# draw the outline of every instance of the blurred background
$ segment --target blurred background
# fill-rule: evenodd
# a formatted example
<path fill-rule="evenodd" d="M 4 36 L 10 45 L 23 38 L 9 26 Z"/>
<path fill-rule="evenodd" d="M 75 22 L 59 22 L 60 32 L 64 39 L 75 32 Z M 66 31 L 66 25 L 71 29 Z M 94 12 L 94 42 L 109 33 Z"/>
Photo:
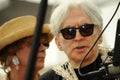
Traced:
<path fill-rule="evenodd" d="M 24 15 L 33 15 L 37 16 L 39 7 L 40 5 L 40 0 L 0 0 L 0 25 L 1 25 L 5 22 L 15 17 L 16 17 Z M 55 45 L 54 38 L 53 40 L 50 44 L 50 46 L 48 50 L 47 48 L 47 53 L 45 63 L 45 70 L 46 70 L 52 67 L 53 65 L 60 64 L 66 61 L 67 60 L 68 60 L 65 54 L 57 49 L 57 46 Z M 117 7 L 117 6 L 120 1 L 120 0 L 92 0 L 90 1 L 94 3 L 101 9 L 102 13 L 101 14 L 103 18 L 104 26 L 105 27 L 112 16 Z M 119 8 L 115 16 L 104 33 L 105 39 L 104 44 L 111 48 L 114 48 L 115 35 L 116 33 L 117 22 L 120 17 L 120 8 Z M 49 23 L 49 19 L 52 11 L 53 6 L 57 3 L 58 4 L 63 0 L 48 0 L 48 6 L 46 15 L 45 22 Z"/>

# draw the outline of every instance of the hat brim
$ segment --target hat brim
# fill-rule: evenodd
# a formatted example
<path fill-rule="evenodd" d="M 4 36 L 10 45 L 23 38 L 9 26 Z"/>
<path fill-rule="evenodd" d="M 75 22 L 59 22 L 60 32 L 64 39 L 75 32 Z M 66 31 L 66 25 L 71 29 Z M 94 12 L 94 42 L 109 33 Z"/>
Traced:
<path fill-rule="evenodd" d="M 6 46 L 16 41 L 25 37 L 31 36 L 35 33 L 34 32 L 36 25 L 36 18 L 35 16 L 27 15 L 28 16 L 23 16 L 15 18 L 7 22 L 0 27 L 0 50 Z M 49 24 L 44 24 L 43 27 L 42 33 L 48 33 L 48 37 L 49 35 L 48 39 L 49 43 L 53 38 L 53 35 L 51 33 L 49 28 Z"/>

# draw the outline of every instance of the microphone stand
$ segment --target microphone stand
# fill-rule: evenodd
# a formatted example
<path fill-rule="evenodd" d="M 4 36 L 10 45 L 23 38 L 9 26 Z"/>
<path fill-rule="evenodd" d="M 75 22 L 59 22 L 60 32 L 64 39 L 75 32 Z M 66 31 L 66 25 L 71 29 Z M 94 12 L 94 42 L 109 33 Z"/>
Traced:
<path fill-rule="evenodd" d="M 33 39 L 32 44 L 31 51 L 30 54 L 29 59 L 28 62 L 29 60 L 28 64 L 25 77 L 25 80 L 33 80 L 33 75 L 35 66 L 36 58 L 39 46 L 40 43 L 38 42 L 40 41 L 42 28 L 44 21 L 47 8 L 47 0 L 41 0 L 40 7 L 39 5 L 39 10 L 37 18 L 37 22 L 36 27 L 33 38 L 32 41 Z"/>

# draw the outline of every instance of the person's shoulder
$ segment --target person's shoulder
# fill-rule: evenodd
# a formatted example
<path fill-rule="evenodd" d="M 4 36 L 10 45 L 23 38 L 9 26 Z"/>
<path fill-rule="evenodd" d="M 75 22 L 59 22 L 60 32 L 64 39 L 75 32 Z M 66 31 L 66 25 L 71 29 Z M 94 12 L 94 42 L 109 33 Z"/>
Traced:
<path fill-rule="evenodd" d="M 70 64 L 67 62 L 65 62 L 65 63 L 57 65 L 52 68 L 46 72 L 41 76 L 40 76 L 39 80 L 62 80 L 63 77 L 61 76 L 63 75 L 62 72 L 64 69 L 62 69 Z"/>
<path fill-rule="evenodd" d="M 54 70 L 51 69 L 45 73 L 44 74 L 40 76 L 39 80 L 60 80 L 58 79 L 62 76 L 57 75 Z"/>
<path fill-rule="evenodd" d="M 55 74 L 55 71 L 51 69 L 49 70 L 42 75 L 43 76 L 49 77 L 50 76 Z"/>

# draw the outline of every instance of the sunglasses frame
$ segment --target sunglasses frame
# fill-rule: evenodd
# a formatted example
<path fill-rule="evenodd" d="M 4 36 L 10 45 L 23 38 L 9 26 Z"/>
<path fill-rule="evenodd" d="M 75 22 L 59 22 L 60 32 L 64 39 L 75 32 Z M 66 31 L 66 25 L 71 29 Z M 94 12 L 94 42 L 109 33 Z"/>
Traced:
<path fill-rule="evenodd" d="M 76 28 L 73 26 L 70 27 L 70 26 L 66 28 L 61 29 L 60 32 L 61 32 L 63 37 L 65 38 L 63 39 L 67 39 L 67 40 L 75 38 L 76 32 L 76 30 L 79 30 L 79 32 L 83 37 L 87 37 L 92 35 L 94 31 L 94 28 L 95 24 L 85 24 L 83 25 L 82 25 L 77 28 Z M 89 29 L 87 31 L 84 29 Z M 88 35 L 87 33 L 88 31 Z M 70 33 L 70 31 L 71 31 L 71 32 Z M 68 33 L 67 34 L 67 32 L 68 32 Z"/>

